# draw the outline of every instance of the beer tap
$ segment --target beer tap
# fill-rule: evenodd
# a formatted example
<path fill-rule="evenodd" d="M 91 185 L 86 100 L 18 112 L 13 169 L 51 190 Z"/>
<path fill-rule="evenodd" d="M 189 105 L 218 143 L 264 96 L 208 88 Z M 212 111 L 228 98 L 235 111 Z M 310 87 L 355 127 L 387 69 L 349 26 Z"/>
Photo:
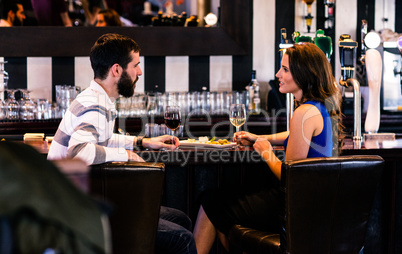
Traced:
<path fill-rule="evenodd" d="M 335 20 L 334 14 L 335 4 L 335 0 L 324 0 L 325 12 L 325 21 L 324 26 L 326 31 L 331 30 L 333 29 L 334 23 L 334 18 Z"/>
<path fill-rule="evenodd" d="M 341 75 L 339 83 L 342 86 L 347 87 L 352 86 L 354 91 L 354 133 L 353 140 L 362 140 L 361 129 L 361 100 L 360 85 L 358 81 L 353 78 L 356 56 L 356 50 L 358 43 L 352 40 L 349 34 L 342 34 L 339 39 L 339 47 L 341 70 Z"/>
<path fill-rule="evenodd" d="M 309 34 L 311 29 L 313 16 L 312 15 L 312 10 L 311 6 L 314 2 L 316 0 L 303 0 L 303 1 L 307 6 L 307 14 L 304 18 L 306 19 L 307 31 Z"/>
<path fill-rule="evenodd" d="M 325 35 L 323 30 L 319 29 L 316 33 L 316 37 L 314 38 L 314 42 L 325 54 L 329 62 L 332 55 L 332 41 L 331 37 Z"/>
<path fill-rule="evenodd" d="M 365 122 L 365 126 L 364 126 L 366 134 L 365 133 L 366 138 L 368 134 L 376 134 L 379 129 L 380 123 L 380 98 L 382 75 L 382 58 L 380 52 L 376 48 L 381 44 L 381 39 L 378 33 L 373 31 L 366 34 L 363 41 L 365 45 L 365 64 L 368 86 L 369 90 L 368 105 Z"/>

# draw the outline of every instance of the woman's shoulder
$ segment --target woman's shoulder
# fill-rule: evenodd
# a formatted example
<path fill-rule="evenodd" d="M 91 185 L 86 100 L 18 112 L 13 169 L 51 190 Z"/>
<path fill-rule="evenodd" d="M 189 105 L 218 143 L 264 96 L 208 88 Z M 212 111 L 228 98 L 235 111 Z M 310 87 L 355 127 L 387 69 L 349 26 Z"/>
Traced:
<path fill-rule="evenodd" d="M 316 104 L 310 103 L 304 103 L 302 104 L 295 109 L 294 113 L 296 113 L 303 114 L 309 112 L 311 110 L 317 109 L 318 110 L 316 106 Z"/>
<path fill-rule="evenodd" d="M 321 115 L 320 111 L 315 105 L 308 103 L 304 103 L 295 109 L 292 118 L 303 120 L 305 120 L 311 117 L 317 116 Z"/>

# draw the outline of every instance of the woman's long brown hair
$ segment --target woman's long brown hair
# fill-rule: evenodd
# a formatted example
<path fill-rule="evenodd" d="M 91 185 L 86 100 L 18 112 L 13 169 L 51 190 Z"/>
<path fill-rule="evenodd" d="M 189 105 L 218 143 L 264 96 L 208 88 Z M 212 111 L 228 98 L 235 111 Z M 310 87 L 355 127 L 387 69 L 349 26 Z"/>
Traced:
<path fill-rule="evenodd" d="M 303 95 L 298 104 L 302 104 L 307 101 L 318 101 L 323 103 L 326 107 L 331 119 L 333 131 L 333 154 L 337 155 L 339 151 L 339 138 L 343 132 L 341 105 L 342 98 L 340 94 L 339 86 L 337 84 L 333 75 L 331 66 L 324 53 L 314 43 L 301 43 L 287 49 L 285 53 L 289 56 L 289 68 L 293 78 L 296 83 L 303 91 Z"/>

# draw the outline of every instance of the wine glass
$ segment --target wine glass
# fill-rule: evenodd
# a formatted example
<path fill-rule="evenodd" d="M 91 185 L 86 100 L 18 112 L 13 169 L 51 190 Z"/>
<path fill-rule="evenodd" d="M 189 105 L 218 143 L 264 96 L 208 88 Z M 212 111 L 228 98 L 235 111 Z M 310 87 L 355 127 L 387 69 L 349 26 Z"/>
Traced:
<path fill-rule="evenodd" d="M 232 125 L 236 127 L 236 132 L 238 132 L 240 131 L 240 127 L 246 122 L 246 114 L 245 105 L 243 104 L 232 104 L 230 107 L 230 113 L 229 118 Z"/>
<path fill-rule="evenodd" d="M 236 132 L 238 132 L 240 131 L 240 127 L 246 122 L 246 114 L 245 105 L 243 104 L 231 104 L 229 114 L 229 119 L 232 125 L 236 127 Z M 237 146 L 239 148 L 243 147 L 238 143 Z"/>
<path fill-rule="evenodd" d="M 179 127 L 181 123 L 181 114 L 180 107 L 178 106 L 166 106 L 164 114 L 164 120 L 165 124 L 172 132 L 172 144 L 174 144 L 174 131 L 179 128 Z"/>

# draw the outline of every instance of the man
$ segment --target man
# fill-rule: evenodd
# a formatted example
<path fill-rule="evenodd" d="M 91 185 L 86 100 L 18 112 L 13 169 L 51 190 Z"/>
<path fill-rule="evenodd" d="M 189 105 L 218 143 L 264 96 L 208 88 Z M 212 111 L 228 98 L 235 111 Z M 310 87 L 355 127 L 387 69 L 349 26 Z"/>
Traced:
<path fill-rule="evenodd" d="M 21 26 L 23 25 L 23 22 L 26 18 L 24 11 L 23 5 L 18 1 L 16 0 L 8 0 L 4 2 L 2 13 L 2 18 L 0 21 L 0 27 L 4 27 Z"/>
<path fill-rule="evenodd" d="M 179 144 L 178 138 L 174 139 L 175 144 L 167 144 L 163 142 L 172 140 L 170 135 L 152 138 L 144 138 L 132 136 L 127 136 L 113 133 L 115 122 L 117 116 L 114 101 L 120 96 L 129 97 L 133 95 L 136 82 L 142 74 L 139 64 L 139 47 L 133 40 L 114 34 L 108 34 L 99 38 L 91 50 L 90 58 L 95 77 L 88 89 L 79 94 L 66 113 L 60 124 L 48 153 L 48 159 L 61 159 L 67 157 L 73 157 L 83 159 L 88 165 L 114 161 L 144 161 L 132 149 L 141 145 L 147 148 L 158 149 L 162 148 L 175 149 Z"/>
<path fill-rule="evenodd" d="M 94 80 L 91 81 L 90 86 L 77 96 L 65 114 L 54 137 L 48 153 L 48 160 L 62 159 L 67 157 L 83 159 L 87 164 L 96 164 L 111 161 L 144 161 L 132 149 L 137 146 L 142 146 L 147 148 L 156 149 L 164 148 L 173 149 L 179 145 L 179 141 L 175 136 L 173 144 L 165 144 L 165 141 L 170 141 L 172 137 L 168 135 L 152 138 L 145 138 L 115 134 L 113 132 L 115 119 L 117 115 L 114 102 L 119 96 L 129 97 L 133 95 L 136 82 L 142 74 L 140 66 L 139 45 L 130 38 L 116 34 L 105 34 L 96 41 L 90 52 L 91 65 L 94 72 Z M 156 249 L 158 253 L 196 253 L 195 243 L 191 231 L 192 222 L 183 212 L 170 208 L 162 207 L 158 229 Z"/>

